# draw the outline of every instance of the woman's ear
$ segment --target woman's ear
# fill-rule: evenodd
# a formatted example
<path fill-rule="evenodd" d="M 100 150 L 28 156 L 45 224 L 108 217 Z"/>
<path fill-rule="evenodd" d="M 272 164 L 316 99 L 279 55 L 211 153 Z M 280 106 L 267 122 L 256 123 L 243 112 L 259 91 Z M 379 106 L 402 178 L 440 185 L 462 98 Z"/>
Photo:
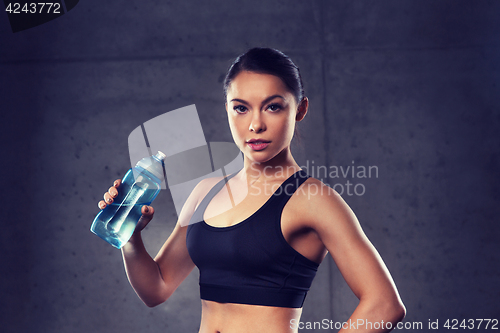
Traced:
<path fill-rule="evenodd" d="M 300 121 L 304 118 L 307 113 L 308 109 L 308 99 L 307 97 L 303 97 L 303 98 L 300 102 L 297 109 L 296 120 L 296 121 Z"/>

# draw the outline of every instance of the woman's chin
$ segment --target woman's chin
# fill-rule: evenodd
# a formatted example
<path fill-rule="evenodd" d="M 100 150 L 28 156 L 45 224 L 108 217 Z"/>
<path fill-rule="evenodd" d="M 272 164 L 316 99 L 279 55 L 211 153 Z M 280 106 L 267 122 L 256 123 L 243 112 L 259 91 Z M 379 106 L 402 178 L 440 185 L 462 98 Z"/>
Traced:
<path fill-rule="evenodd" d="M 243 152 L 245 159 L 253 163 L 259 164 L 278 163 L 282 163 L 286 159 L 287 149 L 285 148 L 280 151 L 272 150 L 267 147 L 266 149 L 260 150 L 245 149 Z"/>
<path fill-rule="evenodd" d="M 268 152 L 262 151 L 252 151 L 246 153 L 245 156 L 250 162 L 257 164 L 262 164 L 266 163 L 270 161 L 277 156 L 273 155 Z"/>

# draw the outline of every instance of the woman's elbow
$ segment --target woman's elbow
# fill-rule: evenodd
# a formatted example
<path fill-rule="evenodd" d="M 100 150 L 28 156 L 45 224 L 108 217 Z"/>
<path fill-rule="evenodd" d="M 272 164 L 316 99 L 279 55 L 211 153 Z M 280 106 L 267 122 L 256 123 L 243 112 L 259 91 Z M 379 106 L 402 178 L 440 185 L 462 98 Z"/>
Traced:
<path fill-rule="evenodd" d="M 385 310 L 386 311 L 385 315 L 389 318 L 391 318 L 390 322 L 399 322 L 403 320 L 406 315 L 406 308 L 400 299 L 394 301 L 389 303 Z"/>
<path fill-rule="evenodd" d="M 170 297 L 171 293 L 165 292 L 161 294 L 157 294 L 153 296 L 147 297 L 140 297 L 140 298 L 146 306 L 152 308 L 164 303 L 169 297 Z"/>
<path fill-rule="evenodd" d="M 142 301 L 146 304 L 145 305 L 151 308 L 155 307 L 163 303 L 163 301 L 158 301 L 154 302 L 150 301 L 144 301 L 144 300 Z"/>

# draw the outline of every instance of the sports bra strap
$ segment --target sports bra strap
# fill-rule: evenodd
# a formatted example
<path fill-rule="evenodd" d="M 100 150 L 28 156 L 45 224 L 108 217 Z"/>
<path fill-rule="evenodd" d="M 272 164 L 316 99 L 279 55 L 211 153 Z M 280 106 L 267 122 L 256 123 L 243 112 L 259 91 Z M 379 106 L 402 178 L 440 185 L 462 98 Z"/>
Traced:
<path fill-rule="evenodd" d="M 303 170 L 299 170 L 284 181 L 273 193 L 270 198 L 266 201 L 265 205 L 269 205 L 271 202 L 275 202 L 275 205 L 279 208 L 278 211 L 282 211 L 284 207 L 290 198 L 296 191 L 310 176 Z M 215 184 L 203 199 L 196 209 L 191 219 L 189 224 L 191 224 L 203 221 L 203 216 L 206 209 L 211 201 L 228 182 L 232 178 L 239 172 L 239 171 L 221 179 L 216 185 Z"/>

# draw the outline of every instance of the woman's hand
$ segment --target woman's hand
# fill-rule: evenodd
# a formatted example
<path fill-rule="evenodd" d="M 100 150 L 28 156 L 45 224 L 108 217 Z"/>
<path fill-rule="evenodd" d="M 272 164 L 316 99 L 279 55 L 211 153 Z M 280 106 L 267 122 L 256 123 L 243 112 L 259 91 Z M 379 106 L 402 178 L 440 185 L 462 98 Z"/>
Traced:
<path fill-rule="evenodd" d="M 121 179 L 116 179 L 113 184 L 103 196 L 104 200 L 99 201 L 98 206 L 102 211 L 108 205 L 113 203 L 118 194 L 118 190 L 121 183 Z M 139 220 L 134 233 L 142 231 L 152 219 L 154 214 L 154 208 L 151 206 L 144 205 L 141 209 L 142 216 Z"/>
<path fill-rule="evenodd" d="M 99 201 L 98 206 L 101 210 L 103 209 L 109 204 L 113 203 L 114 199 L 118 194 L 118 190 L 116 189 L 120 186 L 121 182 L 121 179 L 118 179 L 114 181 L 113 186 L 109 188 L 107 192 L 104 195 L 104 200 Z"/>

